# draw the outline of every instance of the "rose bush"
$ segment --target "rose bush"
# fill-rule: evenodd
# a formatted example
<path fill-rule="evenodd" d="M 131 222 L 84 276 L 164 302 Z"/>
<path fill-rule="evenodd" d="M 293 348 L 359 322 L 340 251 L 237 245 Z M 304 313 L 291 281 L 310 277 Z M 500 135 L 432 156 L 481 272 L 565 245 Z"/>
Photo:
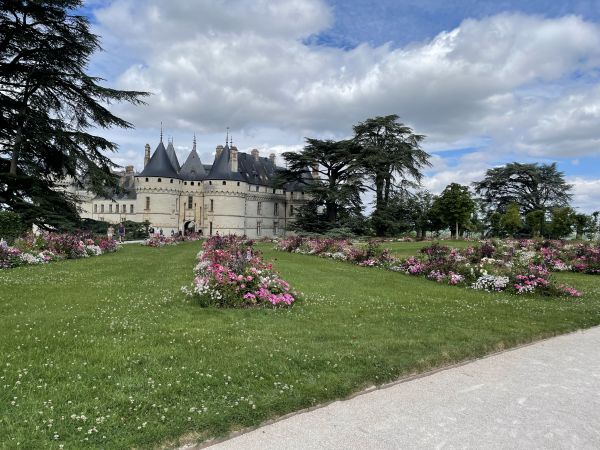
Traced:
<path fill-rule="evenodd" d="M 31 233 L 16 240 L 12 246 L 8 245 L 6 241 L 0 239 L 0 269 L 10 268 L 25 265 L 41 264 L 64 259 L 75 259 L 101 255 L 105 253 L 117 251 L 118 247 L 117 242 L 106 238 L 85 233 L 73 234 L 45 232 L 35 235 Z"/>
<path fill-rule="evenodd" d="M 557 248 L 566 251 L 562 245 L 554 242 L 551 252 L 548 245 L 540 245 L 533 241 L 483 241 L 476 245 L 462 249 L 453 249 L 438 243 L 434 243 L 421 249 L 420 254 L 403 259 L 397 259 L 391 256 L 388 250 L 380 248 L 379 243 L 373 241 L 364 246 L 357 246 L 346 240 L 295 237 L 278 241 L 276 248 L 283 251 L 316 255 L 350 262 L 364 266 L 375 266 L 416 276 L 422 276 L 439 283 L 469 287 L 473 289 L 493 292 L 504 291 L 516 294 L 535 294 L 547 296 L 581 296 L 580 292 L 568 286 L 557 285 L 552 279 L 549 272 L 562 269 L 566 265 L 561 258 L 565 257 L 563 253 L 554 253 Z M 575 254 L 595 257 L 593 250 L 577 248 Z"/>
<path fill-rule="evenodd" d="M 197 298 L 202 306 L 237 307 L 272 306 L 274 307 L 291 306 L 297 299 L 299 294 L 291 290 L 290 285 L 273 270 L 272 265 L 264 262 L 261 253 L 253 248 L 253 241 L 231 235 L 229 236 L 214 236 L 204 242 L 202 250 L 197 257 L 197 264 L 194 270 L 195 278 L 191 287 L 184 287 L 183 291 L 189 295 Z"/>

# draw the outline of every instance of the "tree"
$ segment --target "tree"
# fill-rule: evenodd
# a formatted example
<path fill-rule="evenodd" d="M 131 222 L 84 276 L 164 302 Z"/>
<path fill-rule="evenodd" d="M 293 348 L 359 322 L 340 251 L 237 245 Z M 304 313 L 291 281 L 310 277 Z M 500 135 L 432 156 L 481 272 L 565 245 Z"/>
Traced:
<path fill-rule="evenodd" d="M 279 176 L 279 185 L 288 182 L 296 183 L 296 186 L 309 194 L 313 200 L 312 208 L 325 207 L 325 213 L 324 218 L 328 223 L 326 228 L 334 228 L 339 226 L 340 212 L 344 209 L 356 209 L 361 207 L 361 179 L 362 175 L 357 160 L 358 148 L 352 140 L 335 141 L 306 138 L 307 144 L 301 152 L 287 152 L 282 155 L 287 164 L 287 169 Z M 307 210 L 307 218 L 312 217 L 312 220 L 317 220 L 316 209 L 311 213 Z"/>
<path fill-rule="evenodd" d="M 500 225 L 503 231 L 507 233 L 511 238 L 521 229 L 522 225 L 521 217 L 518 204 L 514 202 L 509 204 L 504 213 L 501 217 L 500 221 Z"/>
<path fill-rule="evenodd" d="M 434 202 L 435 208 L 439 213 L 444 225 L 450 228 L 453 237 L 458 238 L 460 227 L 465 228 L 469 225 L 470 220 L 475 210 L 475 203 L 471 196 L 468 187 L 455 183 L 450 183 Z"/>
<path fill-rule="evenodd" d="M 593 216 L 588 215 L 581 213 L 573 214 L 572 218 L 575 229 L 576 235 L 576 239 L 580 240 L 584 234 L 588 234 L 593 227 L 594 221 Z"/>
<path fill-rule="evenodd" d="M 551 238 L 559 239 L 567 236 L 571 234 L 574 222 L 574 211 L 568 207 L 559 207 L 551 209 L 551 221 L 549 225 L 550 230 L 549 234 Z"/>
<path fill-rule="evenodd" d="M 566 183 L 562 172 L 558 171 L 555 163 L 549 164 L 523 164 L 514 162 L 506 165 L 488 170 L 483 180 L 474 183 L 475 190 L 488 205 L 491 211 L 505 212 L 510 204 L 516 203 L 523 214 L 539 210 L 546 212 L 551 208 L 567 206 L 571 198 L 572 186 Z"/>
<path fill-rule="evenodd" d="M 104 152 L 117 151 L 117 145 L 89 131 L 95 127 L 105 129 L 114 126 L 131 129 L 131 124 L 107 110 L 109 103 L 122 101 L 140 104 L 145 92 L 115 90 L 100 85 L 101 79 L 88 75 L 86 71 L 90 56 L 100 48 L 99 37 L 91 33 L 88 19 L 75 11 L 82 5 L 82 0 L 4 0 L 0 7 L 0 101 L 2 107 L 0 126 L 0 209 L 18 212 L 26 223 L 35 223 L 41 226 L 61 226 L 79 219 L 73 197 L 56 189 L 59 183 L 67 177 L 97 193 L 115 185 L 116 181 L 109 170 L 115 166 Z"/>
<path fill-rule="evenodd" d="M 537 237 L 541 236 L 544 229 L 545 217 L 544 211 L 540 210 L 531 211 L 526 214 L 525 219 L 526 224 L 532 237 Z"/>
<path fill-rule="evenodd" d="M 368 119 L 353 127 L 355 135 L 354 140 L 360 147 L 360 164 L 363 169 L 368 181 L 365 187 L 375 192 L 375 209 L 372 216 L 373 225 L 378 236 L 385 235 L 393 225 L 389 208 L 390 199 L 395 189 L 405 189 L 410 186 L 414 186 L 420 182 L 423 168 L 430 165 L 429 160 L 430 155 L 420 148 L 425 136 L 414 133 L 412 129 L 399 121 L 398 115 L 388 115 Z"/>

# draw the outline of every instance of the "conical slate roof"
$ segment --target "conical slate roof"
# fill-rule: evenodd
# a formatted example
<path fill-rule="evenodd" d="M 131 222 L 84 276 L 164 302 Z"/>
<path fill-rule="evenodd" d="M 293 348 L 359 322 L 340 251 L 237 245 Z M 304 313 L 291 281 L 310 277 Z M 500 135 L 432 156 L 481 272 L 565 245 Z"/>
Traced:
<path fill-rule="evenodd" d="M 215 158 L 215 161 L 206 179 L 209 180 L 223 180 L 244 181 L 243 178 L 239 172 L 232 172 L 230 168 L 230 150 L 229 145 L 226 144 L 222 151 L 220 155 Z"/>
<path fill-rule="evenodd" d="M 179 178 L 176 170 L 172 164 L 165 148 L 161 140 L 148 163 L 140 174 L 139 176 L 152 177 Z"/>
<path fill-rule="evenodd" d="M 168 144 L 166 151 L 170 161 L 173 167 L 178 173 L 181 167 L 178 160 L 173 144 L 172 139 Z"/>
<path fill-rule="evenodd" d="M 187 180 L 202 180 L 206 178 L 207 173 L 204 166 L 201 161 L 199 156 L 196 150 L 196 143 L 194 139 L 193 148 L 185 162 L 179 171 L 179 175 L 180 179 Z"/>

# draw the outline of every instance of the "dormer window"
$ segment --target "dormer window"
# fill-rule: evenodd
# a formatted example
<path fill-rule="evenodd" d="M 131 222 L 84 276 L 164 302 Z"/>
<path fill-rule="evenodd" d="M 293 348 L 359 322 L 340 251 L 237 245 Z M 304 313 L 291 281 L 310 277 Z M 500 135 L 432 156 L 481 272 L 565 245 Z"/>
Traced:
<path fill-rule="evenodd" d="M 226 181 L 223 181 L 222 184 L 225 185 L 226 185 Z"/>
<path fill-rule="evenodd" d="M 172 184 L 173 183 L 173 179 L 170 179 L 170 183 Z"/>
<path fill-rule="evenodd" d="M 187 185 L 187 181 L 186 182 L 185 180 L 184 185 Z"/>
<path fill-rule="evenodd" d="M 189 185 L 194 186 L 194 182 L 193 181 L 189 183 L 191 184 Z"/>
<path fill-rule="evenodd" d="M 157 181 L 158 182 L 160 183 L 162 180 L 161 178 L 158 178 Z"/>
<path fill-rule="evenodd" d="M 148 182 L 149 180 L 148 176 L 147 178 L 146 176 L 145 181 Z"/>

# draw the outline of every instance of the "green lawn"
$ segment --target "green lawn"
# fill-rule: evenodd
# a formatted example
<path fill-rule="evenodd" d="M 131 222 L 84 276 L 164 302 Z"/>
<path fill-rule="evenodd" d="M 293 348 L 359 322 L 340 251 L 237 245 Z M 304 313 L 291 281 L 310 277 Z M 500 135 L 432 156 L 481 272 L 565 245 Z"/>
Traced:
<path fill-rule="evenodd" d="M 186 243 L 173 247 L 154 249 L 130 244 L 117 253 L 89 259 L 0 271 L 0 441 L 5 448 L 58 448 L 61 443 L 67 448 L 149 448 L 203 440 L 326 400 L 343 397 L 366 386 L 548 336 L 600 323 L 600 284 L 596 277 L 574 274 L 560 275 L 586 293 L 584 299 L 535 299 L 485 293 L 439 285 L 425 279 L 303 255 L 276 252 L 263 245 L 267 257 L 272 259 L 282 275 L 306 295 L 304 300 L 289 310 L 221 310 L 200 308 L 181 295 L 179 288 L 190 281 L 198 243 Z"/>

